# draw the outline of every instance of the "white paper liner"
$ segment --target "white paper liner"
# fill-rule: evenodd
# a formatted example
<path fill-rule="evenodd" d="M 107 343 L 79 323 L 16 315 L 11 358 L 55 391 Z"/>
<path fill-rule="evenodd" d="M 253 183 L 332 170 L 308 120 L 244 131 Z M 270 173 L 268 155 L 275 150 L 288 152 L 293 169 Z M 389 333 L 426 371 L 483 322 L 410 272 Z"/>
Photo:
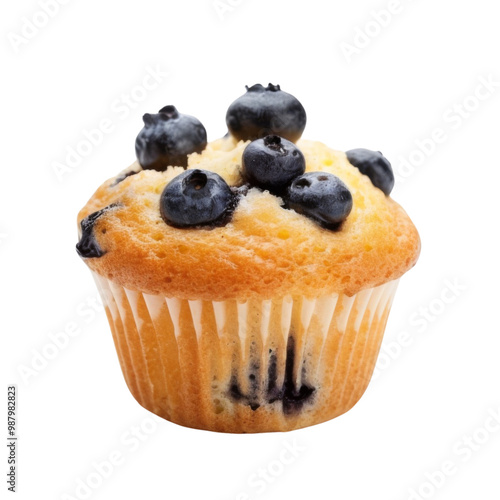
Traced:
<path fill-rule="evenodd" d="M 349 409 L 362 395 L 371 376 L 389 311 L 398 283 L 398 279 L 372 289 L 364 290 L 353 296 L 335 294 L 313 298 L 287 296 L 277 300 L 221 301 L 182 300 L 128 290 L 94 273 L 93 274 L 107 310 L 120 363 L 128 386 L 140 404 L 167 419 L 189 426 L 234 432 L 255 432 L 246 416 L 244 425 L 240 418 L 242 413 L 257 416 L 267 411 L 266 430 L 283 430 L 307 425 L 331 418 Z M 293 398 L 300 399 L 301 388 L 314 394 L 308 401 L 302 401 L 287 403 L 286 386 Z M 275 400 L 271 394 L 271 386 L 276 389 Z"/>

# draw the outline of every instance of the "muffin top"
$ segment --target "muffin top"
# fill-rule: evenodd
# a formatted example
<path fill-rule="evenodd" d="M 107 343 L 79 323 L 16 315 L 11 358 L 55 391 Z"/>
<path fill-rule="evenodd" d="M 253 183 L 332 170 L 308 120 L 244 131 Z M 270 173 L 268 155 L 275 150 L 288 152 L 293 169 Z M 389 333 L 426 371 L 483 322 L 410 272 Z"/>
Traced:
<path fill-rule="evenodd" d="M 207 144 L 204 128 L 195 118 L 180 114 L 172 105 L 161 109 L 158 115 L 144 115 L 145 126 L 135 143 L 138 161 L 99 188 L 78 215 L 80 239 L 77 250 L 92 270 L 128 289 L 191 300 L 268 299 L 290 295 L 314 297 L 334 293 L 353 294 L 398 278 L 415 264 L 420 250 L 420 240 L 416 229 L 404 210 L 388 196 L 394 182 L 390 165 L 381 153 L 360 149 L 345 153 L 333 150 L 319 142 L 300 139 L 305 123 L 305 113 L 296 99 L 270 84 L 267 88 L 255 86 L 230 106 L 226 119 L 230 133 L 226 137 Z"/>

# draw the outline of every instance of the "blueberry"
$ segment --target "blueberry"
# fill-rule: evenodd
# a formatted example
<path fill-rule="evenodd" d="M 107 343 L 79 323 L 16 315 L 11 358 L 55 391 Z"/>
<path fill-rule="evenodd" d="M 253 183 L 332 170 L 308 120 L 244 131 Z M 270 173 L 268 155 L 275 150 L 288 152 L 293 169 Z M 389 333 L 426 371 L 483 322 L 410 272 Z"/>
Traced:
<path fill-rule="evenodd" d="M 168 224 L 179 228 L 206 225 L 220 225 L 227 220 L 234 207 L 236 197 L 222 177 L 213 172 L 193 168 L 182 173 L 169 182 L 162 193 L 160 200 L 160 210 L 162 218 Z"/>
<path fill-rule="evenodd" d="M 101 257 L 106 253 L 99 245 L 95 237 L 94 230 L 94 226 L 97 220 L 104 214 L 111 209 L 118 206 L 118 204 L 112 204 L 104 208 L 89 215 L 80 222 L 81 230 L 81 237 L 76 246 L 77 253 L 84 258 L 92 258 Z"/>
<path fill-rule="evenodd" d="M 345 152 L 350 163 L 359 169 L 361 173 L 369 177 L 373 185 L 379 188 L 388 196 L 393 189 L 395 181 L 394 176 L 390 162 L 385 158 L 381 152 L 373 151 L 362 148 L 354 149 Z"/>
<path fill-rule="evenodd" d="M 321 172 L 308 172 L 294 180 L 289 187 L 287 196 L 285 201 L 287 208 L 293 209 L 297 212 L 307 216 L 320 223 L 323 227 L 335 230 L 347 217 L 351 211 L 353 203 L 352 196 L 346 185 L 337 177 L 332 174 Z"/>
<path fill-rule="evenodd" d="M 279 85 L 270 84 L 265 88 L 261 84 L 257 84 L 247 88 L 247 92 L 236 100 L 229 106 L 226 116 L 226 123 L 231 134 L 238 140 L 254 140 L 271 134 L 280 136 L 295 143 L 301 136 L 306 124 L 306 113 L 301 103 L 293 96 L 281 90 Z"/>
<path fill-rule="evenodd" d="M 296 177 L 302 175 L 305 171 L 305 159 L 302 153 L 292 142 L 274 135 L 270 135 L 262 139 L 258 139 L 252 142 L 245 148 L 242 158 L 242 168 L 244 178 L 251 184 L 278 194 Z"/>
<path fill-rule="evenodd" d="M 164 172 L 169 165 L 187 167 L 187 156 L 194 152 L 200 153 L 207 145 L 207 136 L 205 128 L 197 118 L 179 113 L 175 107 L 170 105 L 163 108 L 156 114 L 147 114 L 143 115 L 144 127 L 137 136 L 135 146 L 137 158 L 143 169 L 151 169 Z"/>
<path fill-rule="evenodd" d="M 113 187 L 117 185 L 127 178 L 136 174 L 140 172 L 137 171 L 131 170 L 117 176 L 114 181 L 110 186 L 111 187 Z"/>

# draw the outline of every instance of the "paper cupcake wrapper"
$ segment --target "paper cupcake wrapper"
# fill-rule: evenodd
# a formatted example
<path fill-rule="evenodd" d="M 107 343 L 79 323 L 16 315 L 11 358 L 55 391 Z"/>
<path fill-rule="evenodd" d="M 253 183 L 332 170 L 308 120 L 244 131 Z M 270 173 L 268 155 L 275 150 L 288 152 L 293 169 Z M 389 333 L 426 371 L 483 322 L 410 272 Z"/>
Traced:
<path fill-rule="evenodd" d="M 353 296 L 335 294 L 313 298 L 289 296 L 272 300 L 222 301 L 184 300 L 132 291 L 93 273 L 105 305 L 121 367 L 128 387 L 139 403 L 157 415 L 185 426 L 228 432 L 254 432 L 288 430 L 318 423 L 344 413 L 357 402 L 365 390 L 373 371 L 388 316 L 398 281 L 393 281 L 372 289 L 364 290 Z"/>

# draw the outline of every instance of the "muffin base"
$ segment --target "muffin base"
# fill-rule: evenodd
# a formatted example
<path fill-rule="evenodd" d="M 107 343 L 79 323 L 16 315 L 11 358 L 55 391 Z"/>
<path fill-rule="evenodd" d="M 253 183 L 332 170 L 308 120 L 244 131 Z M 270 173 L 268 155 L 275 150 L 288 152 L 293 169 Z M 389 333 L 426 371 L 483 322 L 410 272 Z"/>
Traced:
<path fill-rule="evenodd" d="M 128 387 L 135 398 L 143 407 L 163 418 L 183 426 L 220 432 L 245 433 L 287 431 L 316 424 L 339 416 L 354 406 L 366 389 L 373 372 L 398 280 L 353 295 L 335 294 L 314 298 L 290 296 L 272 300 L 222 301 L 183 300 L 129 290 L 93 272 L 105 306 L 120 364 Z"/>

